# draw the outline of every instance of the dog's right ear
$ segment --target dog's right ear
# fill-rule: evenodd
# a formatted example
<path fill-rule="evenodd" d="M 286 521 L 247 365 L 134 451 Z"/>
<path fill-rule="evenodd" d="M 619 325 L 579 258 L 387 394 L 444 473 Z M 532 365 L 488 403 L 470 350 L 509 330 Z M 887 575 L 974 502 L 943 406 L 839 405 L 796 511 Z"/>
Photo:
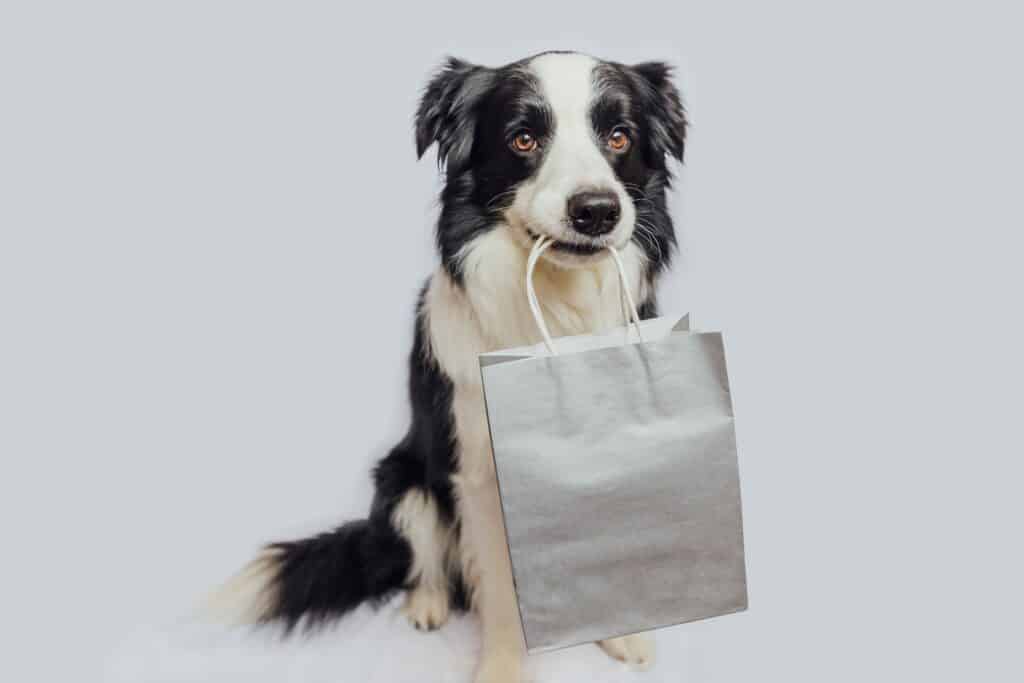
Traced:
<path fill-rule="evenodd" d="M 631 67 L 632 71 L 642 78 L 643 85 L 641 89 L 647 98 L 644 108 L 651 126 L 651 143 L 660 160 L 667 154 L 682 162 L 684 154 L 688 121 L 679 91 L 672 81 L 672 69 L 668 64 L 661 62 L 645 62 Z"/>
<path fill-rule="evenodd" d="M 449 174 L 456 172 L 468 163 L 471 155 L 476 119 L 476 108 L 480 100 L 490 87 L 493 70 L 450 57 L 431 80 L 425 90 L 417 111 L 415 123 L 415 136 L 418 159 L 435 141 L 438 146 L 438 163 L 447 167 Z"/>

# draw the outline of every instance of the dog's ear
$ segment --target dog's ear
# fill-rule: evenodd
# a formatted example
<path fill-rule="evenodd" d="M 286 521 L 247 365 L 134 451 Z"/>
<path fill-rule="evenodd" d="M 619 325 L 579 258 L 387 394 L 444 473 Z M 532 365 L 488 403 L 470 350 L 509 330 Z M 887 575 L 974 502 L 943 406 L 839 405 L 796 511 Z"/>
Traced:
<path fill-rule="evenodd" d="M 669 154 L 679 161 L 683 160 L 685 148 L 686 131 L 688 123 L 684 107 L 678 90 L 672 81 L 672 67 L 662 62 L 646 62 L 632 66 L 633 70 L 640 78 L 647 107 L 646 107 L 654 150 L 662 155 Z"/>
<path fill-rule="evenodd" d="M 476 108 L 484 94 L 490 88 L 492 71 L 485 67 L 477 66 L 456 58 L 449 58 L 427 85 L 418 108 L 415 121 L 415 133 L 417 153 L 419 159 L 435 141 L 438 146 L 438 164 L 445 164 L 450 173 L 463 167 L 470 160 L 476 121 Z"/>

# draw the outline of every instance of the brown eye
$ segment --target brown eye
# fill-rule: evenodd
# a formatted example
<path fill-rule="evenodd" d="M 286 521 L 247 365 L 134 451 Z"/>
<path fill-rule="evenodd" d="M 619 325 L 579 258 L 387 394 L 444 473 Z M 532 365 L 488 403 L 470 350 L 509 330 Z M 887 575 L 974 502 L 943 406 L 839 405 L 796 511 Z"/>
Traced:
<path fill-rule="evenodd" d="M 621 152 L 627 149 L 630 144 L 630 138 L 628 133 L 622 128 L 616 128 L 608 137 L 607 142 L 610 148 L 617 152 Z"/>
<path fill-rule="evenodd" d="M 521 153 L 526 153 L 534 151 L 538 145 L 536 138 L 528 131 L 519 131 L 512 139 L 511 145 L 514 150 Z"/>

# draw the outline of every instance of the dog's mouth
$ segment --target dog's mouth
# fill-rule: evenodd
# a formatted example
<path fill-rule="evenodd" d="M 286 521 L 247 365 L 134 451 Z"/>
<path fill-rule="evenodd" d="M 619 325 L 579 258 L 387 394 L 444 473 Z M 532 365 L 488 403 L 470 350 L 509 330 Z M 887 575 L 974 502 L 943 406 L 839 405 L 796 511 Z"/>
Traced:
<path fill-rule="evenodd" d="M 584 256 L 588 256 L 596 254 L 605 250 L 606 246 L 598 244 L 585 244 L 553 240 L 551 248 L 559 252 L 568 253 Z M 539 239 L 540 235 L 529 229 L 525 230 L 533 240 Z"/>

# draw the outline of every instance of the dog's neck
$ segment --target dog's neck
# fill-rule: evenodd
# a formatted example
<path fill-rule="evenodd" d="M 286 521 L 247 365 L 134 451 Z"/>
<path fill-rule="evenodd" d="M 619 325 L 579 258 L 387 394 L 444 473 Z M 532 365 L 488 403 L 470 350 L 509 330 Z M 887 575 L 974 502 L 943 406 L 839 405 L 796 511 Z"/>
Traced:
<path fill-rule="evenodd" d="M 477 355 L 488 351 L 537 343 L 541 337 L 526 299 L 525 282 L 527 251 L 507 226 L 498 226 L 470 243 L 463 251 L 461 265 L 462 283 L 455 283 L 445 268 L 439 268 L 433 277 L 427 294 L 425 312 L 432 350 L 444 369 L 455 379 L 478 381 Z M 534 282 L 547 324 L 554 336 L 597 332 L 624 323 L 617 270 L 609 257 L 586 267 L 562 268 L 541 260 L 534 274 Z M 639 302 L 647 297 L 642 251 L 631 244 L 621 251 L 634 299 Z"/>

